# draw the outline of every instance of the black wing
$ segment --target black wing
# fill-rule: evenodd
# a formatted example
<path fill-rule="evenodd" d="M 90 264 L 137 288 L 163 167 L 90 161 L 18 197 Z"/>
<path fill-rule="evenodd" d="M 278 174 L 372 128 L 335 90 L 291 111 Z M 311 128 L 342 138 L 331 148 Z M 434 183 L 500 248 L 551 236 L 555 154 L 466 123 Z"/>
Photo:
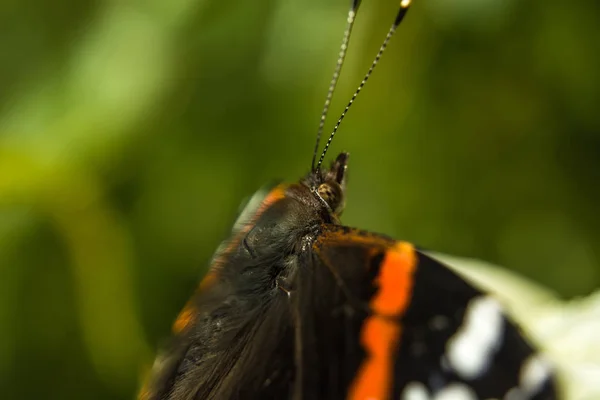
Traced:
<path fill-rule="evenodd" d="M 498 303 L 469 284 L 445 266 L 414 249 L 410 244 L 340 226 L 324 224 L 312 234 L 283 240 L 261 254 L 241 243 L 228 257 L 184 311 L 184 324 L 147 390 L 147 399 L 368 399 L 404 399 L 454 395 L 461 399 L 509 398 L 514 399 L 556 399 L 557 395 L 551 371 L 515 326 L 507 319 Z"/>
<path fill-rule="evenodd" d="M 440 262 L 416 250 L 406 243 L 391 241 L 384 237 L 342 227 L 331 226 L 316 242 L 315 247 L 322 261 L 341 281 L 355 310 L 368 303 L 370 311 L 357 332 L 344 332 L 356 339 L 355 346 L 360 346 L 365 356 L 348 387 L 348 398 L 364 399 L 369 397 L 398 399 L 429 398 L 486 399 L 491 398 L 547 400 L 558 398 L 554 374 L 550 365 L 526 339 L 516 325 L 509 320 L 496 300 L 477 289 Z M 360 267 L 369 271 L 367 277 L 359 271 Z M 358 349 L 350 349 L 350 353 L 358 353 Z"/>

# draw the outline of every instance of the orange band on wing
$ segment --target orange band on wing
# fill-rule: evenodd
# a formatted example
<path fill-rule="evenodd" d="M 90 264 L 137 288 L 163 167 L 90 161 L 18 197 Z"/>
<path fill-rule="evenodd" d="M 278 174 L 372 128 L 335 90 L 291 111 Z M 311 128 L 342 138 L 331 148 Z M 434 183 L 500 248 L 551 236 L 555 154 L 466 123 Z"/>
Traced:
<path fill-rule="evenodd" d="M 194 306 L 189 302 L 183 309 L 179 314 L 172 327 L 173 334 L 179 334 L 184 330 L 194 321 L 196 312 Z"/>
<path fill-rule="evenodd" d="M 196 317 L 197 311 L 192 298 L 184 307 L 179 314 L 176 319 L 172 327 L 172 332 L 175 334 L 179 334 L 195 321 Z M 201 281 L 199 287 L 200 292 L 204 290 L 213 285 L 217 277 L 216 273 L 209 271 Z"/>
<path fill-rule="evenodd" d="M 351 386 L 348 396 L 349 400 L 381 400 L 388 399 L 392 388 L 394 360 L 401 334 L 401 327 L 399 322 L 392 320 L 389 316 L 401 316 L 409 305 L 413 282 L 413 273 L 416 266 L 416 254 L 413 246 L 404 242 L 398 242 L 394 247 L 386 251 L 376 283 L 379 289 L 369 304 L 374 314 L 365 319 L 361 332 L 361 342 L 367 353 L 366 358 L 363 362 Z"/>
<path fill-rule="evenodd" d="M 371 309 L 377 314 L 391 316 L 398 316 L 404 312 L 409 302 L 413 282 L 412 278 L 416 263 L 416 256 L 414 248 L 411 244 L 404 242 L 398 242 L 394 247 L 386 252 L 380 271 L 375 282 L 379 289 L 373 298 L 370 303 Z"/>

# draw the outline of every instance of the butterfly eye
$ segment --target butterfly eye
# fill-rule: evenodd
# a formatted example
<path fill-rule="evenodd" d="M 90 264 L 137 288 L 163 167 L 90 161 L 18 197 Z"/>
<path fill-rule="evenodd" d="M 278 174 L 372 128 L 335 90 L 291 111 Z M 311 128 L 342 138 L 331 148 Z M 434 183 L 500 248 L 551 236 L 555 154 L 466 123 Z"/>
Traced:
<path fill-rule="evenodd" d="M 327 182 L 320 185 L 317 190 L 318 195 L 323 199 L 334 213 L 340 214 L 343 209 L 344 202 L 343 201 L 343 194 L 342 189 L 340 185 L 334 182 Z"/>

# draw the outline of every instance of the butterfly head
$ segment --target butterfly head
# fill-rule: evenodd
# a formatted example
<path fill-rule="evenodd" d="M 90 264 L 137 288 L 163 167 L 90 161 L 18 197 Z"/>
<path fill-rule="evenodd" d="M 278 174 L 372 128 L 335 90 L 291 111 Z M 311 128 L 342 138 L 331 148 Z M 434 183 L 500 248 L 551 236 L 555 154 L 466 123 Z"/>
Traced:
<path fill-rule="evenodd" d="M 332 164 L 330 168 L 321 170 L 312 171 L 304 181 L 304 184 L 310 188 L 312 193 L 325 205 L 329 212 L 334 214 L 339 217 L 344 209 L 345 201 L 346 177 L 346 172 L 349 154 L 344 152 L 339 154 Z"/>

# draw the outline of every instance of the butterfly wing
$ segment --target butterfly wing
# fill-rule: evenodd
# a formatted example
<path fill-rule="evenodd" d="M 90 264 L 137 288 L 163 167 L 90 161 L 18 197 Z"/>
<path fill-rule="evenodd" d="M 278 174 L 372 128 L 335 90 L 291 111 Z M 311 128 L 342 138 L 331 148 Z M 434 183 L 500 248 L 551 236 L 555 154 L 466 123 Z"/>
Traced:
<path fill-rule="evenodd" d="M 287 397 L 294 368 L 293 332 L 287 298 L 279 294 L 277 288 L 263 285 L 264 277 L 258 271 L 267 269 L 256 263 L 232 283 L 222 276 L 215 277 L 212 285 L 199 291 L 182 312 L 174 326 L 183 328 L 176 332 L 171 344 L 157 362 L 150 378 L 140 398 L 144 400 L 228 399 L 260 398 L 271 399 Z"/>
<path fill-rule="evenodd" d="M 218 265 L 204 280 L 199 291 L 185 308 L 174 325 L 175 339 L 169 351 L 159 361 L 143 399 L 279 399 L 283 398 L 304 399 L 464 399 L 493 398 L 549 400 L 557 397 L 551 372 L 517 328 L 504 314 L 500 305 L 437 261 L 421 253 L 408 243 L 395 241 L 383 236 L 331 224 L 322 224 L 314 235 L 303 235 L 301 241 L 286 237 L 263 253 L 252 249 L 252 232 L 246 232 L 216 261 Z M 280 215 L 276 204 L 268 211 Z"/>
<path fill-rule="evenodd" d="M 262 192 L 252 199 L 234 226 L 232 238 L 221 246 L 212 262 L 209 273 L 202 281 L 197 291 L 182 311 L 173 326 L 174 335 L 171 342 L 159 356 L 139 395 L 140 400 L 161 400 L 254 398 L 259 392 L 264 399 L 285 397 L 289 391 L 293 362 L 293 333 L 289 301 L 274 283 L 273 272 L 284 270 L 282 254 L 287 244 L 284 240 L 258 248 L 253 238 L 269 229 L 256 229 L 256 222 L 260 217 L 266 227 L 286 214 L 290 201 L 283 201 L 285 186 L 276 186 L 271 190 Z"/>
<path fill-rule="evenodd" d="M 346 349 L 352 354 L 364 354 L 348 384 L 348 398 L 357 399 L 376 398 L 380 399 L 447 398 L 474 399 L 483 398 L 532 399 L 557 399 L 556 389 L 551 368 L 527 341 L 517 327 L 508 318 L 497 301 L 474 287 L 441 263 L 417 250 L 407 243 L 394 241 L 382 236 L 338 226 L 327 226 L 312 247 L 319 263 L 334 276 L 348 299 L 348 305 L 360 314 L 367 306 L 369 310 L 362 318 L 357 331 L 344 331 L 360 349 Z"/>

